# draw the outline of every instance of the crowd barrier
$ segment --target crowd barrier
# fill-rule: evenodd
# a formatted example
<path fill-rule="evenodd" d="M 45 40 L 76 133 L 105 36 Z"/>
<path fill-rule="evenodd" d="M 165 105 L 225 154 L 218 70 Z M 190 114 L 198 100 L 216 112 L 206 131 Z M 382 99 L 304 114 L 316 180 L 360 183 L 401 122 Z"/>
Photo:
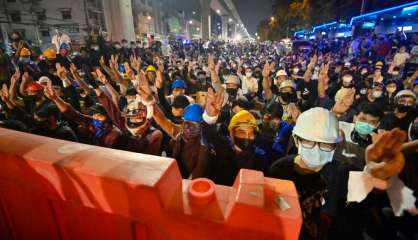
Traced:
<path fill-rule="evenodd" d="M 175 161 L 171 159 L 110 149 L 53 139 L 0 128 L 0 239 L 72 239 L 76 240 L 85 239 L 150 240 L 191 239 L 297 239 L 301 228 L 302 218 L 296 190 L 292 182 L 264 177 L 261 172 L 249 170 L 241 170 L 232 187 L 217 185 L 206 179 L 188 180 L 182 179 Z"/>

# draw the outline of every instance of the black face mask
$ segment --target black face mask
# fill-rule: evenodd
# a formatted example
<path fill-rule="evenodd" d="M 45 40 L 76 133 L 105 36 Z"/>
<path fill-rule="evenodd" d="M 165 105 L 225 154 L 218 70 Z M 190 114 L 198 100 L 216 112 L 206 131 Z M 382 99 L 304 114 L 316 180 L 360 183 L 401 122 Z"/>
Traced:
<path fill-rule="evenodd" d="M 399 112 L 402 113 L 408 112 L 412 110 L 414 108 L 412 107 L 414 106 L 410 105 L 397 104 L 396 107 Z"/>
<path fill-rule="evenodd" d="M 175 117 L 175 115 L 172 119 L 173 123 L 177 124 L 181 124 L 183 121 L 182 117 Z"/>
<path fill-rule="evenodd" d="M 39 97 L 36 95 L 28 95 L 24 97 L 24 100 L 30 102 L 35 102 L 39 100 Z"/>
<path fill-rule="evenodd" d="M 236 146 L 238 146 L 241 150 L 246 151 L 248 150 L 253 146 L 254 140 L 250 139 L 242 138 L 234 138 L 234 142 Z"/>
<path fill-rule="evenodd" d="M 296 95 L 293 93 L 285 92 L 287 93 L 280 93 L 280 95 L 283 101 L 287 103 L 294 102 L 296 102 Z"/>
<path fill-rule="evenodd" d="M 237 96 L 238 89 L 232 88 L 227 88 L 226 91 L 229 96 L 229 97 L 233 97 Z"/>

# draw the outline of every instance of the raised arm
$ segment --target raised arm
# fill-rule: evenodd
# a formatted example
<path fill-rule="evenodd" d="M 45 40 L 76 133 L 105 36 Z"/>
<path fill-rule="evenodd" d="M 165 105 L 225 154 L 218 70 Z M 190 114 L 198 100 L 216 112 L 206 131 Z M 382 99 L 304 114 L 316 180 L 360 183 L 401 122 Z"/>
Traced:
<path fill-rule="evenodd" d="M 269 100 L 272 99 L 273 95 L 271 88 L 270 79 L 269 81 L 270 71 L 270 65 L 267 61 L 264 66 L 262 74 L 263 76 L 263 80 L 262 84 L 264 92 L 265 99 Z"/>
<path fill-rule="evenodd" d="M 142 70 L 139 74 L 139 81 L 138 85 L 137 90 L 141 97 L 143 101 L 147 104 L 153 104 L 154 108 L 154 112 L 153 117 L 157 124 L 172 138 L 174 138 L 180 130 L 178 126 L 177 126 L 168 119 L 166 117 L 162 111 L 156 103 L 152 95 L 152 92 L 150 88 L 148 80 L 147 80 L 143 71 Z"/>

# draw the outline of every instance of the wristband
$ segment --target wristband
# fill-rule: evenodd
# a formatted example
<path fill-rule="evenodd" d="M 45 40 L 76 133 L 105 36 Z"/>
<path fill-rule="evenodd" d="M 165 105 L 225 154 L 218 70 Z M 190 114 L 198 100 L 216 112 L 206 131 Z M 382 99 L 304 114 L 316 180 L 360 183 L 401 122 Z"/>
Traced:
<path fill-rule="evenodd" d="M 209 116 L 205 110 L 202 117 L 205 122 L 210 125 L 212 125 L 216 123 L 219 115 L 213 116 Z"/>

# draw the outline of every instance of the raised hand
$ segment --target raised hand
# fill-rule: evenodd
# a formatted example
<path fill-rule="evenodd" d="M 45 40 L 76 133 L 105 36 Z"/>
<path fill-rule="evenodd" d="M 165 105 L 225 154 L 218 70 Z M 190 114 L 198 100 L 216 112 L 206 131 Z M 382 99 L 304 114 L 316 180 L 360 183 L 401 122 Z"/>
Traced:
<path fill-rule="evenodd" d="M 215 117 L 213 116 L 218 116 L 223 105 L 225 98 L 225 94 L 222 90 L 217 93 L 216 94 L 212 88 L 209 88 L 206 97 L 206 103 L 205 107 L 206 113 L 210 116 Z"/>
<path fill-rule="evenodd" d="M 379 134 L 375 137 L 376 141 L 367 147 L 366 152 L 366 160 L 367 170 L 371 175 L 380 179 L 386 180 L 400 173 L 404 167 L 405 161 L 404 155 L 401 153 L 402 145 L 406 139 L 406 132 L 399 130 L 401 129 L 395 129 Z"/>
<path fill-rule="evenodd" d="M 130 60 L 132 65 L 137 72 L 139 73 L 141 69 L 142 61 L 142 59 L 138 56 L 131 56 Z"/>
<path fill-rule="evenodd" d="M 7 85 L 4 83 L 3 82 L 1 94 L 2 99 L 4 102 L 8 100 L 9 100 L 9 91 Z"/>
<path fill-rule="evenodd" d="M 57 76 L 61 79 L 66 79 L 67 77 L 68 71 L 64 68 L 66 67 L 62 67 L 60 63 L 56 63 Z"/>
<path fill-rule="evenodd" d="M 349 89 L 348 93 L 344 96 L 338 101 L 337 101 L 332 109 L 333 112 L 337 114 L 341 114 L 345 112 L 350 108 L 353 103 L 355 95 L 355 89 Z"/>
<path fill-rule="evenodd" d="M 215 71 L 215 66 L 214 59 L 212 55 L 209 55 L 208 58 L 208 66 L 209 70 L 214 71 Z"/>
<path fill-rule="evenodd" d="M 118 55 L 114 55 L 112 54 L 110 59 L 109 62 L 110 66 L 113 70 L 117 70 L 119 65 L 118 64 Z"/>
<path fill-rule="evenodd" d="M 97 76 L 100 82 L 104 85 L 108 84 L 109 82 L 106 77 L 98 67 L 96 70 L 96 72 Z"/>
<path fill-rule="evenodd" d="M 44 95 L 49 99 L 53 101 L 57 99 L 58 97 L 58 96 L 55 89 L 54 89 L 52 85 L 52 81 L 50 80 L 49 80 L 46 87 L 44 89 Z"/>
<path fill-rule="evenodd" d="M 263 78 L 268 78 L 270 74 L 270 65 L 267 61 L 264 65 L 262 74 Z"/>
<path fill-rule="evenodd" d="M 164 71 L 164 65 L 162 61 L 161 61 L 159 57 L 157 57 L 157 61 L 156 62 L 158 71 L 161 73 L 165 72 Z"/>
<path fill-rule="evenodd" d="M 16 70 L 14 74 L 12 75 L 11 80 L 11 84 L 14 84 L 20 80 L 21 74 L 19 69 L 17 67 Z"/>
<path fill-rule="evenodd" d="M 143 71 L 142 70 L 139 74 L 139 80 L 137 88 L 137 91 L 140 95 L 142 99 L 148 102 L 152 101 L 153 100 L 152 93 L 149 83 Z"/>
<path fill-rule="evenodd" d="M 131 68 L 129 63 L 127 62 L 124 63 L 124 64 L 126 75 L 127 73 L 128 78 L 132 81 L 136 80 L 135 79 L 135 74 L 133 70 Z"/>

